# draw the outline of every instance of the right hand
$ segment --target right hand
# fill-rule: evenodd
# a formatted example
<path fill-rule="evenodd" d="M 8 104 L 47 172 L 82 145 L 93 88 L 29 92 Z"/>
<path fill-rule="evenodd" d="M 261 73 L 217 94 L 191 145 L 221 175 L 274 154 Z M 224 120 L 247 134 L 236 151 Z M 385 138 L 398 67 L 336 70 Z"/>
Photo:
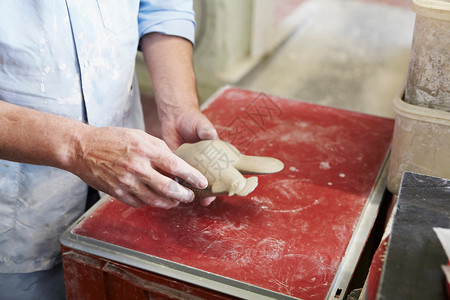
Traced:
<path fill-rule="evenodd" d="M 175 176 L 180 178 L 197 188 L 204 189 L 207 185 L 207 179 L 197 170 L 175 155 L 168 147 L 165 142 L 140 130 L 111 127 L 96 128 L 91 126 L 86 126 L 87 130 L 82 133 L 82 137 L 75 148 L 74 159 L 69 170 L 91 186 L 110 195 L 124 203 L 134 207 L 139 207 L 147 205 L 168 209 L 176 206 L 180 203 L 188 203 L 194 201 L 194 193 L 173 180 Z"/>

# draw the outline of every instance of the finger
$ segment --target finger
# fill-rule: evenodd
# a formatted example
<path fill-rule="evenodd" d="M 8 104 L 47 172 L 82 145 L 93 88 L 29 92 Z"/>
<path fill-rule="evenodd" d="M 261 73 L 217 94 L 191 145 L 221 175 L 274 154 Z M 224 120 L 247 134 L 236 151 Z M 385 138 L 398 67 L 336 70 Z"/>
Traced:
<path fill-rule="evenodd" d="M 177 199 L 166 198 L 152 191 L 150 187 L 142 183 L 141 187 L 134 192 L 130 194 L 125 198 L 128 200 L 134 200 L 134 203 L 139 203 L 137 207 L 148 206 L 156 207 L 165 209 L 169 209 L 175 207 L 179 205 L 180 201 L 176 200 Z"/>
<path fill-rule="evenodd" d="M 171 152 L 163 152 L 160 156 L 156 158 L 153 162 L 158 167 L 172 175 L 176 176 L 182 179 L 187 182 L 191 185 L 197 188 L 202 189 L 206 188 L 208 184 L 206 177 L 199 171 L 191 166 L 186 162 Z"/>
<path fill-rule="evenodd" d="M 180 202 L 172 199 L 167 199 L 160 197 L 154 197 L 156 198 L 152 198 L 148 203 L 149 206 L 165 209 L 170 209 L 176 207 L 180 204 Z"/>
<path fill-rule="evenodd" d="M 167 177 L 152 169 L 144 175 L 136 177 L 129 174 L 121 178 L 120 182 L 116 184 L 119 186 L 114 191 L 114 197 L 128 205 L 137 208 L 146 205 L 150 205 L 163 208 L 170 208 L 176 206 L 181 202 L 192 202 L 194 198 L 193 192 L 186 188 L 179 186 L 179 184 Z"/>
<path fill-rule="evenodd" d="M 211 197 L 208 197 L 200 199 L 200 204 L 205 207 L 210 205 L 216 198 L 215 196 Z"/>
<path fill-rule="evenodd" d="M 185 143 L 186 142 L 196 142 L 200 140 L 209 139 L 217 139 L 217 132 L 212 124 L 207 117 L 198 110 L 194 110 L 189 113 L 185 114 L 183 118 L 180 119 L 180 124 L 178 127 L 179 132 Z"/>
<path fill-rule="evenodd" d="M 203 114 L 200 114 L 195 125 L 195 132 L 199 140 L 213 140 L 217 139 L 217 132 L 210 120 Z"/>
<path fill-rule="evenodd" d="M 200 140 L 212 140 L 217 139 L 218 135 L 216 130 L 211 122 L 204 116 L 200 119 L 197 124 L 197 134 Z"/>
<path fill-rule="evenodd" d="M 155 192 L 162 197 L 178 201 L 178 202 L 189 203 L 193 201 L 195 196 L 192 190 L 184 187 L 178 183 L 174 180 L 160 173 L 155 170 L 149 170 L 150 175 L 146 178 L 141 178 L 144 182 L 151 190 Z"/>
<path fill-rule="evenodd" d="M 110 196 L 112 196 L 125 204 L 135 208 L 139 208 L 144 206 L 147 204 L 143 201 L 142 201 L 137 197 L 132 194 L 128 193 L 126 193 L 121 189 L 117 189 L 113 192 L 115 193 Z"/>

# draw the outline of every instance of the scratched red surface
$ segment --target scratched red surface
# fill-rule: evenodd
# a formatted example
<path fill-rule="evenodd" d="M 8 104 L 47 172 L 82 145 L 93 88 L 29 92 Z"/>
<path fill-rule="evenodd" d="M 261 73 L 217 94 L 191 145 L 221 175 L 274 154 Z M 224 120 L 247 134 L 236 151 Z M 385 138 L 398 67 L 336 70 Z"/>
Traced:
<path fill-rule="evenodd" d="M 74 228 L 73 233 L 124 247 L 288 295 L 305 299 L 323 299 L 327 293 L 341 261 L 367 199 L 374 185 L 389 148 L 393 129 L 393 120 L 310 104 L 230 87 L 223 90 L 204 111 L 216 126 L 221 138 L 232 143 L 243 153 L 276 157 L 285 163 L 284 170 L 276 174 L 259 176 L 259 184 L 256 190 L 246 197 L 220 197 L 207 208 L 194 204 L 169 210 L 150 208 L 133 209 L 115 200 L 107 201 L 90 216 Z"/>

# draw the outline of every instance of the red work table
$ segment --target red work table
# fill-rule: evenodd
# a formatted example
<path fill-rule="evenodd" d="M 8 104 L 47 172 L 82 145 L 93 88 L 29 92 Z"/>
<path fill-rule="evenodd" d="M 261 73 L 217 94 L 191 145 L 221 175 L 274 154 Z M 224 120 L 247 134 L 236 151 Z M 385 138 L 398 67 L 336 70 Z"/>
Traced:
<path fill-rule="evenodd" d="M 255 191 L 245 197 L 221 196 L 207 208 L 195 203 L 168 210 L 147 207 L 137 209 L 131 208 L 110 197 L 105 197 L 85 214 L 62 235 L 61 239 L 68 299 L 230 299 L 342 299 L 375 220 L 385 188 L 386 166 L 392 135 L 394 120 L 296 101 L 231 87 L 224 87 L 203 106 L 204 112 L 216 126 L 220 138 L 233 144 L 244 154 L 276 157 L 286 165 L 280 173 L 259 176 L 259 184 Z"/>

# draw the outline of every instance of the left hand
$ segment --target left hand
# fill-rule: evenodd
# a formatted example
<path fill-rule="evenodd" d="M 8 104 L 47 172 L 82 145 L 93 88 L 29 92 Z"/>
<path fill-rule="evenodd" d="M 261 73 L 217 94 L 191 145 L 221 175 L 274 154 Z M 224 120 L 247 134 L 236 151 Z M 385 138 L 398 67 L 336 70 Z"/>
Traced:
<path fill-rule="evenodd" d="M 199 109 L 195 107 L 189 107 L 175 113 L 177 115 L 167 116 L 163 116 L 161 119 L 161 123 L 162 137 L 169 147 L 170 149 L 175 150 L 183 143 L 194 143 L 202 140 L 213 139 L 217 139 L 217 132 L 213 125 L 205 115 L 199 111 Z"/>
<path fill-rule="evenodd" d="M 217 133 L 210 121 L 199 110 L 195 76 L 192 58 L 193 56 L 193 46 L 191 42 L 185 38 L 154 32 L 141 37 L 141 49 L 152 80 L 156 105 L 158 110 L 158 114 L 161 124 L 162 137 L 172 151 L 176 149 L 183 143 L 190 142 L 190 143 L 205 139 L 213 139 L 217 138 Z M 201 201 L 202 204 L 207 205 L 215 199 L 206 198 Z"/>
<path fill-rule="evenodd" d="M 199 111 L 198 107 L 189 107 L 180 112 L 175 115 L 170 116 L 166 115 L 161 118 L 162 134 L 163 139 L 165 140 L 170 149 L 175 150 L 183 143 L 194 143 L 202 140 L 215 139 L 218 137 L 217 132 L 213 125 L 205 115 Z M 202 206 L 207 206 L 217 198 L 213 196 L 199 199 Z"/>

